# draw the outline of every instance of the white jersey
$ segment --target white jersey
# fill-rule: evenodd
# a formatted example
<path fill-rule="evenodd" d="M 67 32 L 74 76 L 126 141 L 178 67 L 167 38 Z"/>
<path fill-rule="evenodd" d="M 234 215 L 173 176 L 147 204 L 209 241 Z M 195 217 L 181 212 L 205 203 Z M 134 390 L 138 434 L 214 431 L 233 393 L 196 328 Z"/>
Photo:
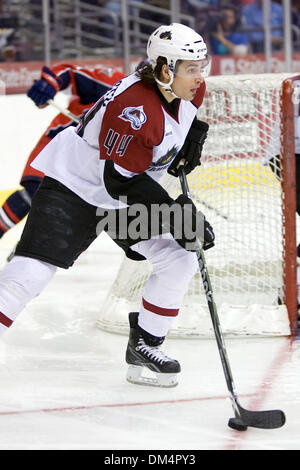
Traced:
<path fill-rule="evenodd" d="M 129 178 L 145 173 L 157 183 L 162 177 L 182 146 L 204 96 L 206 83 L 202 83 L 193 101 L 178 100 L 176 115 L 172 115 L 168 112 L 154 86 L 143 83 L 136 74 L 132 74 L 115 84 L 86 114 L 76 129 L 68 128 L 55 137 L 42 151 L 33 162 L 32 166 L 62 183 L 83 199 L 93 205 L 111 209 L 124 207 L 123 203 L 119 201 L 107 191 L 105 180 L 105 166 L 107 161 L 112 161 L 115 169 L 121 177 Z"/>

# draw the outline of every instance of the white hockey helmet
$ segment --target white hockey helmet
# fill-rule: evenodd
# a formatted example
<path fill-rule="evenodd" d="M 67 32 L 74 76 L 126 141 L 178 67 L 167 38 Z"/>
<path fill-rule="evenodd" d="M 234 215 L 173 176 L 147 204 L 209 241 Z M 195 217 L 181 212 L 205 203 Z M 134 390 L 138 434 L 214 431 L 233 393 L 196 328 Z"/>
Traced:
<path fill-rule="evenodd" d="M 175 66 L 177 60 L 202 60 L 207 58 L 207 48 L 202 36 L 189 27 L 178 23 L 173 23 L 169 25 L 163 25 L 159 27 L 153 32 L 149 38 L 147 46 L 147 55 L 152 66 L 155 67 L 158 56 L 166 57 L 169 69 L 174 72 Z"/>
<path fill-rule="evenodd" d="M 171 91 L 170 87 L 173 81 L 175 68 L 177 60 L 207 60 L 207 65 L 202 72 L 204 77 L 209 74 L 210 64 L 210 60 L 208 60 L 207 47 L 201 35 L 189 27 L 178 23 L 173 23 L 169 25 L 163 25 L 159 27 L 150 35 L 147 46 L 147 54 L 150 63 L 154 69 L 156 65 L 158 57 L 162 56 L 166 59 L 169 70 L 170 71 L 171 79 L 168 84 L 163 84 L 156 78 L 156 79 L 167 91 Z"/>

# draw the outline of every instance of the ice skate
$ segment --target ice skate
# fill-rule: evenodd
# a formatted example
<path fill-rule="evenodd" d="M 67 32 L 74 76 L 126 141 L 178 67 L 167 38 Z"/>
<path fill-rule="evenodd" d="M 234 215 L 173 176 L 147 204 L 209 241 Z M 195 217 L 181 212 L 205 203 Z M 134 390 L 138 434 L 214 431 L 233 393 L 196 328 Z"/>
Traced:
<path fill-rule="evenodd" d="M 158 348 L 164 342 L 164 337 L 156 337 L 148 333 L 138 326 L 138 312 L 131 312 L 129 315 L 130 331 L 128 344 L 126 352 L 126 361 L 129 365 L 127 376 L 127 380 L 132 383 L 157 387 L 175 387 L 177 384 L 177 375 L 181 370 L 179 362 L 169 357 Z"/>

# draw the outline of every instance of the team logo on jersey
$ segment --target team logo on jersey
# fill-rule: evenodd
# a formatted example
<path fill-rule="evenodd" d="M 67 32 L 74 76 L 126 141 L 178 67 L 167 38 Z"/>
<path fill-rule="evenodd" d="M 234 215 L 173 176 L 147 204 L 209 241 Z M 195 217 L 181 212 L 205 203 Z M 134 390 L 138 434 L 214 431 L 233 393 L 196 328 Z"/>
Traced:
<path fill-rule="evenodd" d="M 143 105 L 136 107 L 126 107 L 118 117 L 125 121 L 127 121 L 131 123 L 131 127 L 135 130 L 139 130 L 146 121 L 147 119 L 146 114 L 145 114 L 143 109 Z"/>
<path fill-rule="evenodd" d="M 172 147 L 172 148 L 168 150 L 166 154 L 161 157 L 155 162 L 151 163 L 150 171 L 158 171 L 166 167 L 170 164 L 177 154 L 179 149 L 175 146 Z"/>

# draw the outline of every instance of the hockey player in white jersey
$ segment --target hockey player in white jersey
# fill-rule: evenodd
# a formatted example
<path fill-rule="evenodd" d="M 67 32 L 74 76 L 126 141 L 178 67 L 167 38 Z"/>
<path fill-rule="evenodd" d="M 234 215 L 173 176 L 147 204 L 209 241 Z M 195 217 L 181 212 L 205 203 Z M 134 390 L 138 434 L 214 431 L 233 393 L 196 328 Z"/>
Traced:
<path fill-rule="evenodd" d="M 188 27 L 176 23 L 160 27 L 150 36 L 147 49 L 148 61 L 134 73 L 116 83 L 84 116 L 77 128 L 69 128 L 61 132 L 45 147 L 31 165 L 46 176 L 34 198 L 24 230 L 13 259 L 7 264 L 0 275 L 0 330 L 5 331 L 15 320 L 28 301 L 39 294 L 48 283 L 58 267 L 69 268 L 83 251 L 93 242 L 101 230 L 105 230 L 130 258 L 138 260 L 147 258 L 153 264 L 153 271 L 147 283 L 139 311 L 129 313 L 130 332 L 125 361 L 129 364 L 128 381 L 148 384 L 141 373 L 144 366 L 155 372 L 157 377 L 149 384 L 167 386 L 176 386 L 180 365 L 178 361 L 167 356 L 160 347 L 179 311 L 190 281 L 198 267 L 194 241 L 197 235 L 202 240 L 204 249 L 214 245 L 214 232 L 203 215 L 198 213 L 191 200 L 182 194 L 174 201 L 158 181 L 167 171 L 176 178 L 179 164 L 184 164 L 187 174 L 200 164 L 202 146 L 207 134 L 208 126 L 196 119 L 197 108 L 201 105 L 205 91 L 205 77 L 209 71 L 210 63 L 205 43 L 200 35 Z M 143 230 L 137 234 L 131 230 L 134 217 L 132 210 L 135 204 L 143 208 Z M 153 224 L 154 209 L 163 207 L 175 209 L 172 217 L 161 217 L 159 224 Z M 108 221 L 113 212 L 116 223 L 112 227 Z"/>

